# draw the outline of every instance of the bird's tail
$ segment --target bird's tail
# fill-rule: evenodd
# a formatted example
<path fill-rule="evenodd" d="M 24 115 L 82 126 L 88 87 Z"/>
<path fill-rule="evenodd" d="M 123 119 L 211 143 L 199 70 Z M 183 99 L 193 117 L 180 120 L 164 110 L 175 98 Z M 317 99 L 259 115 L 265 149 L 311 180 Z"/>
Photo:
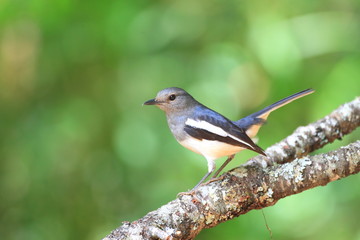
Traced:
<path fill-rule="evenodd" d="M 301 91 L 285 98 L 278 101 L 253 114 L 249 115 L 250 116 L 254 118 L 260 118 L 266 120 L 269 114 L 273 111 L 293 101 L 297 99 L 305 96 L 314 92 L 314 90 L 312 89 L 308 89 Z"/>
<path fill-rule="evenodd" d="M 314 90 L 312 89 L 306 89 L 278 101 L 268 106 L 261 110 L 250 115 L 235 122 L 233 123 L 235 124 L 239 127 L 245 129 L 248 136 L 250 137 L 254 137 L 257 133 L 261 125 L 265 123 L 267 118 L 271 112 L 297 99 L 305 96 L 314 92 Z"/>

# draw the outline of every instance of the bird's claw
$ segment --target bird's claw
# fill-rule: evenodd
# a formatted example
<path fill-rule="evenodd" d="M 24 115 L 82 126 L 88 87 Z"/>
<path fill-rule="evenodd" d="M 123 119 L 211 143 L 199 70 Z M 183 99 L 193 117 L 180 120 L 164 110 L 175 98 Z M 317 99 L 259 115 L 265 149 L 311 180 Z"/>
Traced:
<path fill-rule="evenodd" d="M 224 179 L 225 175 L 221 175 L 220 177 L 213 177 L 206 183 L 210 183 L 215 181 L 222 180 Z"/>
<path fill-rule="evenodd" d="M 181 192 L 177 194 L 177 197 L 184 196 L 184 195 L 188 195 L 192 196 L 192 200 L 191 200 L 194 204 L 199 203 L 201 202 L 199 198 L 197 197 L 196 193 L 196 189 L 192 189 L 194 190 L 191 190 L 187 192 Z"/>
<path fill-rule="evenodd" d="M 189 195 L 194 196 L 195 194 L 195 190 L 191 190 L 187 192 L 181 192 L 177 194 L 177 198 L 178 197 L 186 195 Z"/>

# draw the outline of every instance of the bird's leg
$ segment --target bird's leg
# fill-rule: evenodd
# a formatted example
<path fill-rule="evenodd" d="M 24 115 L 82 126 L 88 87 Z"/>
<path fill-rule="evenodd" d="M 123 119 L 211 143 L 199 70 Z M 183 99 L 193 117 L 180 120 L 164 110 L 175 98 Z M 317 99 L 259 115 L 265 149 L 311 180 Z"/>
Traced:
<path fill-rule="evenodd" d="M 198 183 L 198 184 L 195 185 L 195 187 L 193 187 L 190 191 L 186 192 L 181 192 L 176 196 L 189 195 L 194 195 L 194 194 L 196 190 L 206 179 L 213 171 L 209 172 L 207 172 L 204 176 Z"/>
<path fill-rule="evenodd" d="M 208 163 L 208 171 L 200 181 L 188 192 L 182 192 L 178 194 L 178 196 L 185 195 L 193 195 L 195 191 L 206 179 L 207 178 L 214 172 L 215 168 L 215 164 L 214 160 L 210 159 L 207 159 Z"/>
<path fill-rule="evenodd" d="M 207 172 L 204 176 L 195 186 L 191 191 L 193 191 L 197 189 L 208 177 L 213 171 L 209 172 Z"/>
<path fill-rule="evenodd" d="M 186 192 L 182 192 L 178 193 L 177 197 L 178 196 L 187 195 L 192 195 L 196 192 L 195 191 L 206 179 L 213 171 L 209 172 L 207 172 L 203 178 L 198 182 L 199 183 L 194 186 L 196 187 L 193 187 L 190 191 Z"/>
<path fill-rule="evenodd" d="M 235 154 L 232 155 L 227 158 L 227 159 L 222 165 L 215 173 L 212 177 L 211 179 L 213 179 L 217 177 L 217 176 L 223 169 L 235 156 Z"/>

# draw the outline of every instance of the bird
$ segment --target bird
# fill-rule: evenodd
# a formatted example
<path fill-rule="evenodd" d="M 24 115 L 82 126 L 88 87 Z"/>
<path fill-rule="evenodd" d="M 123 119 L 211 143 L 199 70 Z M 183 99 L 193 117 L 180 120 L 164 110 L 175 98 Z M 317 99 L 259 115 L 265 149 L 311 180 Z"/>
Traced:
<path fill-rule="evenodd" d="M 266 121 L 271 112 L 295 100 L 314 92 L 311 88 L 301 91 L 282 99 L 268 106 L 257 112 L 236 121 L 232 121 L 221 114 L 207 107 L 198 101 L 182 88 L 174 87 L 170 87 L 159 91 L 154 99 L 147 100 L 143 105 L 154 105 L 165 112 L 169 128 L 176 140 L 183 146 L 188 149 L 205 157 L 207 163 L 208 171 L 195 186 L 191 191 L 195 191 L 216 169 L 215 160 L 226 156 L 226 160 L 211 178 L 216 178 L 223 168 L 234 158 L 235 154 L 245 149 L 250 150 L 265 156 L 267 156 L 263 149 L 256 144 L 252 140 L 257 134 L 260 128 Z"/>

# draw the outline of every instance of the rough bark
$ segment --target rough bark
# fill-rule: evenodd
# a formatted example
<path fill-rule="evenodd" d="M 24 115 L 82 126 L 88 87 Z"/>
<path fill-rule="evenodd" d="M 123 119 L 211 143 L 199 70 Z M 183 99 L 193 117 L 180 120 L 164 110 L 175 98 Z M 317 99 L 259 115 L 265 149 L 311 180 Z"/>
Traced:
<path fill-rule="evenodd" d="M 351 132 L 360 125 L 360 97 L 353 101 L 343 105 L 324 118 L 305 127 L 300 127 L 291 135 L 282 141 L 272 146 L 266 150 L 268 157 L 256 157 L 250 160 L 245 164 L 224 174 L 220 178 L 202 185 L 194 195 L 187 195 L 181 196 L 138 220 L 131 223 L 126 221 L 103 240 L 118 239 L 193 239 L 202 229 L 213 227 L 220 223 L 238 216 L 252 210 L 274 205 L 280 199 L 303 191 L 312 188 L 325 185 L 330 182 L 360 172 L 360 140 L 339 149 L 326 153 L 308 157 L 309 153 Z"/>

